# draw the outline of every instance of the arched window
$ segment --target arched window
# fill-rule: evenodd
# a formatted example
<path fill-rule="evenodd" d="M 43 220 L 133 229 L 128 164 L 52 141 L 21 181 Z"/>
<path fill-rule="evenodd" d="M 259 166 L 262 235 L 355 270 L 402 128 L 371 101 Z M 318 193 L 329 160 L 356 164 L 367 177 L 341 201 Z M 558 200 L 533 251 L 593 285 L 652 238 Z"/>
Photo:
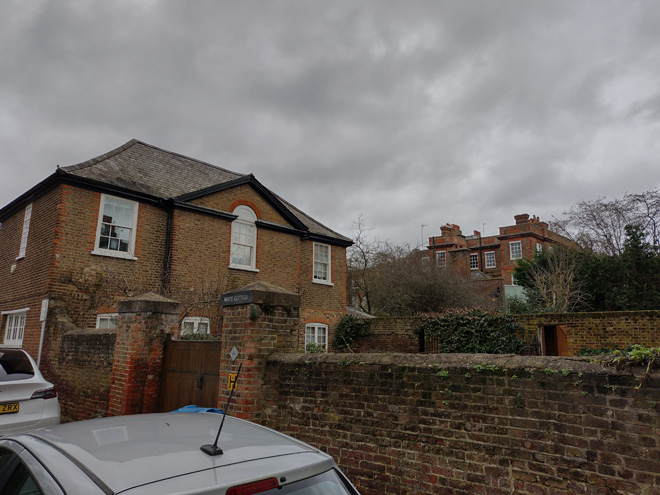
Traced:
<path fill-rule="evenodd" d="M 252 209 L 244 205 L 240 205 L 232 212 L 239 217 L 232 222 L 231 233 L 231 241 L 230 268 L 249 269 L 256 270 L 256 246 L 257 232 L 255 222 L 258 218 Z"/>

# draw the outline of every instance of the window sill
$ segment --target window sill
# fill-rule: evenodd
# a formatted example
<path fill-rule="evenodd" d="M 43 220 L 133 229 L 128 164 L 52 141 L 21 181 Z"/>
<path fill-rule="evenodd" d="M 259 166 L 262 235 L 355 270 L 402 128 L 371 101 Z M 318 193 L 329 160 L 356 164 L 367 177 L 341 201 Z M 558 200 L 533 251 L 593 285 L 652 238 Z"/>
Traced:
<path fill-rule="evenodd" d="M 230 264 L 227 268 L 233 269 L 258 273 L 259 269 L 241 265 L 236 265 Z"/>
<path fill-rule="evenodd" d="M 312 279 L 312 282 L 315 284 L 330 286 L 334 286 L 334 284 L 330 282 L 316 279 Z"/>
<path fill-rule="evenodd" d="M 16 257 L 15 261 L 17 261 L 21 260 L 25 258 L 24 254 L 23 256 L 20 256 Z"/>
<path fill-rule="evenodd" d="M 117 258 L 129 260 L 136 261 L 138 258 L 127 253 L 116 252 L 112 251 L 98 250 L 96 249 L 90 252 L 92 255 Z"/>
<path fill-rule="evenodd" d="M 20 342 L 11 341 L 7 341 L 2 344 L 4 347 L 11 348 L 22 348 L 22 341 Z"/>

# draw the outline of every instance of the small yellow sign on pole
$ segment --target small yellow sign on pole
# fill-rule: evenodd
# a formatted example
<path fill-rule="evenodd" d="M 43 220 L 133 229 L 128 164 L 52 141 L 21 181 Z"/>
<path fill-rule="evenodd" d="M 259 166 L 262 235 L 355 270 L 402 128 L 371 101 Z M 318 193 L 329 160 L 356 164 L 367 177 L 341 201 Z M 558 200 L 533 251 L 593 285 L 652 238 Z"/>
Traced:
<path fill-rule="evenodd" d="M 229 373 L 228 380 L 228 390 L 235 390 L 236 388 L 237 373 Z"/>

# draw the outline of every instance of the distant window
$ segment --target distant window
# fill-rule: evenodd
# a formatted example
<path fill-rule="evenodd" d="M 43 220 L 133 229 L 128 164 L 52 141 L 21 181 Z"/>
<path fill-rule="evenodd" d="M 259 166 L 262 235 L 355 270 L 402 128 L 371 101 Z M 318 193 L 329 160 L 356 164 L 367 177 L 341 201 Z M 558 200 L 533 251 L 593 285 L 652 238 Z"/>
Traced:
<path fill-rule="evenodd" d="M 479 268 L 478 253 L 471 253 L 470 256 L 470 268 L 471 270 L 475 270 Z"/>
<path fill-rule="evenodd" d="M 201 317 L 185 317 L 182 321 L 181 325 L 181 329 L 180 336 L 199 334 L 209 334 L 210 322 L 209 318 Z"/>
<path fill-rule="evenodd" d="M 7 316 L 4 338 L 4 344 L 11 346 L 21 347 L 24 335 L 27 312 L 30 308 L 25 308 L 19 310 L 2 312 L 2 314 Z"/>
<path fill-rule="evenodd" d="M 256 271 L 256 246 L 257 234 L 256 223 L 257 217 L 253 210 L 246 206 L 240 205 L 232 212 L 239 217 L 231 223 L 231 241 L 230 268 L 235 268 Z"/>
<path fill-rule="evenodd" d="M 514 260 L 522 258 L 522 246 L 521 241 L 514 241 L 516 242 L 511 242 L 509 243 L 510 255 L 510 260 Z"/>
<path fill-rule="evenodd" d="M 446 267 L 446 251 L 440 251 L 436 252 L 436 265 L 439 267 Z"/>
<path fill-rule="evenodd" d="M 313 281 L 319 283 L 324 283 L 331 284 L 331 250 L 330 246 L 326 244 L 314 243 L 313 246 Z"/>
<path fill-rule="evenodd" d="M 21 240 L 18 257 L 16 258 L 17 260 L 25 257 L 27 242 L 28 238 L 29 228 L 31 218 L 32 204 L 28 204 L 25 209 Z"/>
<path fill-rule="evenodd" d="M 490 252 L 486 252 L 485 255 L 485 268 L 490 269 L 495 268 L 496 266 L 496 258 L 495 253 L 496 252 L 492 251 Z"/>
<path fill-rule="evenodd" d="M 97 229 L 95 248 L 92 254 L 130 259 L 136 259 L 134 255 L 138 207 L 139 203 L 110 196 L 105 194 L 101 196 Z"/>
<path fill-rule="evenodd" d="M 312 346 L 320 347 L 327 351 L 327 347 L 328 325 L 317 323 L 306 324 L 305 340 L 306 352 L 309 352 Z"/>
<path fill-rule="evenodd" d="M 109 313 L 107 314 L 98 314 L 96 322 L 96 328 L 101 329 L 116 329 L 118 321 L 118 313 Z"/>
<path fill-rule="evenodd" d="M 542 252 L 543 248 L 542 244 L 541 243 L 537 243 L 536 246 L 536 252 L 538 253 Z"/>
<path fill-rule="evenodd" d="M 518 285 L 517 282 L 517 281 L 514 274 L 512 272 L 511 277 L 511 284 L 514 285 Z"/>

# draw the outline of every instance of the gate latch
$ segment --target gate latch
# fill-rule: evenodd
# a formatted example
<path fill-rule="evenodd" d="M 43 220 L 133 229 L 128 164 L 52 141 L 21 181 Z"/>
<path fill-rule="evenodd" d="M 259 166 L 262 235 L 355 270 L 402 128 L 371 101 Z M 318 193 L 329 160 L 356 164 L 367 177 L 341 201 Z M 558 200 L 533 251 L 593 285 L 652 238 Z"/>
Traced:
<path fill-rule="evenodd" d="M 198 388 L 201 389 L 203 388 L 204 379 L 204 375 L 200 375 L 198 379 L 197 384 Z"/>

